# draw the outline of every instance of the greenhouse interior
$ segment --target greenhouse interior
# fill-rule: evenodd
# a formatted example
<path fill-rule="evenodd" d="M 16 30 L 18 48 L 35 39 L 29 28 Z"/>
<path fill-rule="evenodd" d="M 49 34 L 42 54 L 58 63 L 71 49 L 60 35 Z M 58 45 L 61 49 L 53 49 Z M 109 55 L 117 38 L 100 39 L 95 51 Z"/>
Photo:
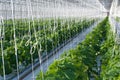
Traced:
<path fill-rule="evenodd" d="M 120 80 L 120 22 L 120 0 L 0 0 L 0 80 Z"/>

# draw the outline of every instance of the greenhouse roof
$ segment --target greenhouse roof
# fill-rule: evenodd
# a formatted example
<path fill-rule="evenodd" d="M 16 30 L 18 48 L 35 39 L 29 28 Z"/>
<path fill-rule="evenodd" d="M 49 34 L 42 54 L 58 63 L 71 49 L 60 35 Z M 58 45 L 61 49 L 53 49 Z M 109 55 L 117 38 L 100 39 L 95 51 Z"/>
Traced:
<path fill-rule="evenodd" d="M 23 17 L 26 17 L 27 16 L 27 12 L 30 11 L 29 9 L 33 8 L 32 12 L 35 13 L 37 12 L 41 14 L 38 15 L 41 17 L 43 16 L 42 13 L 44 13 L 44 17 L 46 16 L 47 17 L 55 15 L 58 16 L 77 16 L 75 17 L 84 16 L 94 16 L 102 14 L 108 12 L 111 8 L 113 2 L 117 1 L 117 8 L 116 6 L 115 8 L 117 12 L 115 13 L 118 14 L 120 13 L 119 11 L 120 7 L 119 9 L 118 5 L 120 5 L 120 0 L 113 0 L 115 1 L 111 0 L 0 0 L 0 2 L 1 4 L 5 4 L 6 5 L 0 5 L 0 9 L 2 12 L 0 13 L 4 19 L 5 17 L 6 19 L 6 15 L 3 14 L 8 14 L 7 17 L 10 18 L 11 18 L 11 1 L 13 2 L 15 7 L 14 6 L 15 10 L 14 10 L 15 12 L 17 17 L 19 18 L 18 15 L 20 15 L 20 12 L 23 12 Z M 36 14 L 29 14 L 32 15 L 34 17 L 36 17 Z M 10 11 L 6 13 L 5 11 Z"/>

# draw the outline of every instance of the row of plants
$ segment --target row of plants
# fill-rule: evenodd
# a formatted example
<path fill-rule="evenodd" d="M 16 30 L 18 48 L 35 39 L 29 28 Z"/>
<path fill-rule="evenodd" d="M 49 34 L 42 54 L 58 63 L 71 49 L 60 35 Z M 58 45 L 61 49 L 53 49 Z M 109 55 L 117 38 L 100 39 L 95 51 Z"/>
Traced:
<path fill-rule="evenodd" d="M 108 19 L 108 17 L 106 17 L 101 23 L 100 22 L 94 30 L 93 28 L 93 31 L 87 35 L 84 41 L 79 44 L 76 48 L 64 53 L 65 54 L 62 54 L 60 59 L 56 60 L 50 65 L 48 69 L 45 73 L 41 71 L 39 75 L 37 76 L 37 80 L 89 80 L 89 79 L 91 76 L 92 73 L 93 75 L 95 79 L 95 80 L 99 79 L 99 77 L 97 73 L 98 72 L 94 70 L 93 67 L 97 67 L 96 57 L 101 54 L 101 47 L 105 42 L 107 39 L 107 35 L 110 28 L 108 27 L 110 27 Z"/>
<path fill-rule="evenodd" d="M 37 60 L 39 55 L 44 56 L 42 55 L 47 55 L 53 50 L 61 44 L 62 44 L 67 40 L 73 37 L 77 34 L 81 32 L 82 30 L 87 28 L 92 24 L 93 24 L 95 20 L 92 19 L 88 20 L 86 19 L 82 20 L 78 20 L 76 21 L 75 19 L 71 20 L 58 19 L 54 20 L 52 19 L 37 21 L 39 20 L 28 20 L 24 19 L 26 20 L 6 20 L 4 21 L 4 25 L 2 25 L 4 28 L 4 33 L 2 41 L 2 43 L 0 42 L 3 46 L 4 62 L 5 62 L 4 67 L 5 65 L 5 71 L 6 75 L 12 72 L 17 69 L 16 59 L 15 50 L 14 32 L 14 28 L 15 26 L 15 31 L 16 35 L 15 40 L 16 38 L 17 50 L 18 62 L 19 66 L 21 65 L 26 68 L 26 67 L 32 63 L 31 60 L 31 54 L 33 57 L 35 63 L 36 58 Z M 0 54 L 0 75 L 3 75 L 3 69 L 2 54 Z M 2 53 L 2 49 L 0 47 L 0 53 Z M 14 25 L 13 23 L 14 21 Z"/>
<path fill-rule="evenodd" d="M 115 41 L 116 37 L 116 35 L 111 31 L 113 30 L 109 30 L 108 34 L 107 35 L 107 39 L 105 43 L 103 44 L 101 49 L 102 51 L 101 50 L 102 54 L 102 70 L 100 78 L 101 76 L 101 80 L 120 80 L 120 61 L 119 63 L 120 59 L 120 45 L 116 43 L 116 39 Z"/>
<path fill-rule="evenodd" d="M 104 80 L 120 80 L 120 61 L 119 63 L 120 59 L 120 45 L 114 45 L 114 47 L 110 47 L 106 53 L 103 58 L 103 62 L 102 66 L 103 64 L 102 68 L 101 79 Z"/>

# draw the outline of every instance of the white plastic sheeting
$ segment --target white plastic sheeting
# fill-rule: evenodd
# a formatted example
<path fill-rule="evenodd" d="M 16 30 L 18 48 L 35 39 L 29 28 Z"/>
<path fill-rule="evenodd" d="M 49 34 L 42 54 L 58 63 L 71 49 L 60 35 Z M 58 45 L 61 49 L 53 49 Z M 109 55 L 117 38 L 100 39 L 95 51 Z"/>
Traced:
<path fill-rule="evenodd" d="M 94 17 L 99 15 L 100 16 L 107 15 L 104 13 L 106 10 L 102 4 L 97 0 L 12 0 L 13 1 L 14 17 L 15 18 L 28 18 L 28 11 L 30 15 L 29 17 L 33 16 L 34 18 L 38 17 L 36 18 L 47 17 L 86 17 L 84 16 L 90 17 L 91 15 L 91 17 L 95 16 Z M 11 5 L 11 0 L 4 0 L 0 0 L 0 16 L 1 16 L 5 19 L 10 19 L 12 14 Z"/>

